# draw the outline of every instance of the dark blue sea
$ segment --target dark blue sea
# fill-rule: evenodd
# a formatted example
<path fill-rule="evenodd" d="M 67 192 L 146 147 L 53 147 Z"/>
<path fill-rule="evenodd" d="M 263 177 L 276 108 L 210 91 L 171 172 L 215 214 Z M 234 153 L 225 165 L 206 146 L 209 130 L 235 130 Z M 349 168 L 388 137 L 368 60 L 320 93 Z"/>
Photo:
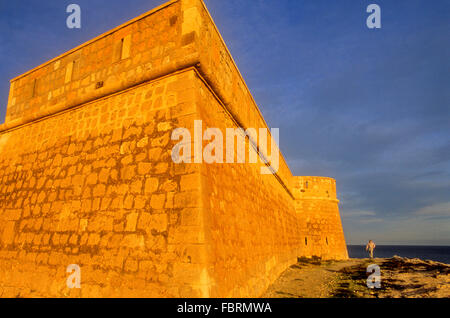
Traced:
<path fill-rule="evenodd" d="M 450 246 L 395 246 L 377 245 L 374 253 L 374 257 L 379 258 L 390 258 L 396 255 L 401 257 L 412 258 L 418 258 L 424 260 L 431 260 L 448 264 L 450 264 Z M 365 246 L 355 245 L 348 245 L 348 252 L 350 258 L 368 258 L 368 254 L 365 250 Z"/>

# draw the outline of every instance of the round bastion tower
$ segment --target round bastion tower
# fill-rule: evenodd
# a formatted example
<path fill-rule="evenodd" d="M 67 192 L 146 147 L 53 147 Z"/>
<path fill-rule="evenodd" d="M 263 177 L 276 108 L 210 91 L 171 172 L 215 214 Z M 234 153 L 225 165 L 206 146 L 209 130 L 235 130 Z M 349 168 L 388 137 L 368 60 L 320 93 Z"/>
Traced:
<path fill-rule="evenodd" d="M 342 260 L 348 258 L 348 254 L 338 205 L 339 201 L 336 195 L 336 182 L 333 178 L 319 177 L 295 177 L 294 182 L 294 191 L 296 210 L 298 214 L 301 231 L 303 234 L 300 244 L 300 257 L 319 257 L 325 260 L 332 259 Z"/>

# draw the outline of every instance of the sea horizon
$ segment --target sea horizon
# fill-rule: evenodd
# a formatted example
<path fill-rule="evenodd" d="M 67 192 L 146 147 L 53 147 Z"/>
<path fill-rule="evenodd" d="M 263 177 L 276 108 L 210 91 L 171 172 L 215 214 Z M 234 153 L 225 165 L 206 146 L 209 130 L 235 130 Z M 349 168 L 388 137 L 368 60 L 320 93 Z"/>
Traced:
<path fill-rule="evenodd" d="M 374 258 L 390 258 L 396 255 L 401 257 L 410 258 L 417 258 L 423 260 L 430 260 L 450 264 L 450 246 L 444 245 L 389 245 L 377 244 L 374 254 Z M 365 245 L 358 245 L 348 244 L 347 246 L 350 259 L 351 258 L 368 258 L 368 254 L 365 250 Z"/>

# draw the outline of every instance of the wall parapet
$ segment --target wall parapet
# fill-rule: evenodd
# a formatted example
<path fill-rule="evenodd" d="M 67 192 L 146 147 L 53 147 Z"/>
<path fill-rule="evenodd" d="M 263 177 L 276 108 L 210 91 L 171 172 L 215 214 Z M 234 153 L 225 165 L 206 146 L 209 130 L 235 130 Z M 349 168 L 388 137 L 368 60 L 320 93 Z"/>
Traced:
<path fill-rule="evenodd" d="M 340 202 L 337 200 L 336 187 L 336 180 L 332 178 L 327 177 L 309 176 L 294 176 L 293 179 L 293 187 L 294 195 L 298 200 L 303 199 L 325 199 Z"/>
<path fill-rule="evenodd" d="M 198 58 L 194 58 L 189 50 L 190 45 L 181 45 L 181 0 L 172 0 L 81 45 L 11 80 L 10 91 L 4 129 L 8 127 L 16 126 L 26 121 L 38 118 L 44 114 L 71 107 L 127 88 L 188 66 L 194 65 Z M 163 27 L 165 32 L 161 33 Z"/>
<path fill-rule="evenodd" d="M 214 22 L 202 0 L 172 0 L 66 53 L 12 80 L 5 124 L 0 125 L 0 132 L 4 132 L 115 93 L 186 68 L 195 66 L 204 79 L 242 128 L 269 128 L 262 115 Z M 279 169 L 276 175 L 290 193 L 292 188 L 292 174 L 281 152 L 280 153 Z M 250 105 L 246 111 L 242 111 L 241 104 Z M 123 53 L 125 45 L 127 54 Z M 152 28 L 148 25 L 159 26 Z M 160 35 L 163 29 L 164 36 Z"/>

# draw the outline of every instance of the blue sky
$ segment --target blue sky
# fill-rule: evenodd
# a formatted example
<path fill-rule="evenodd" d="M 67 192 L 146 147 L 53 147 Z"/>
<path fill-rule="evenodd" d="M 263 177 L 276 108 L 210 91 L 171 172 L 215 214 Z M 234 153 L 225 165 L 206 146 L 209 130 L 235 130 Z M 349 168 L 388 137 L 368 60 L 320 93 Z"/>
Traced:
<path fill-rule="evenodd" d="M 280 128 L 280 147 L 294 175 L 328 175 L 337 179 L 341 213 L 348 243 L 357 244 L 373 239 L 380 244 L 417 244 L 450 245 L 450 1 L 446 0 L 338 0 L 204 0 L 214 19 L 266 120 L 270 126 Z M 4 120 L 10 79 L 164 2 L 153 0 L 132 0 L 12 1 L 0 0 L 0 123 Z M 80 4 L 82 11 L 82 30 L 70 30 L 65 27 L 65 9 L 69 3 Z M 382 12 L 382 30 L 369 30 L 366 26 L 366 7 L 373 2 L 381 6 Z"/>

